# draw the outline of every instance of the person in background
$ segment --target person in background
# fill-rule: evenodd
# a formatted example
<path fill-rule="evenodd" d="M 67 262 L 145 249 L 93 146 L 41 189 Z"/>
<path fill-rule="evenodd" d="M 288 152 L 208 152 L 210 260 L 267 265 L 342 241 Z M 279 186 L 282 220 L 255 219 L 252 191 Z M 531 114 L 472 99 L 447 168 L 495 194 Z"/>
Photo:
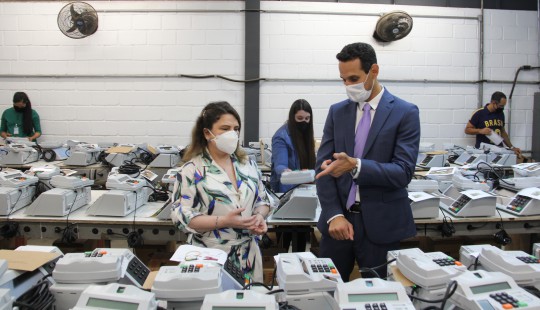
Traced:
<path fill-rule="evenodd" d="M 504 108 L 507 102 L 506 95 L 499 91 L 497 91 L 492 94 L 490 103 L 488 103 L 482 108 L 475 111 L 466 126 L 465 133 L 471 135 L 476 135 L 475 147 L 479 148 L 481 143 L 494 144 L 487 136 L 494 132 L 502 137 L 504 145 L 512 149 L 516 155 L 521 155 L 521 150 L 518 148 L 513 146 L 505 129 L 505 119 Z"/>
<path fill-rule="evenodd" d="M 312 109 L 308 101 L 304 99 L 297 99 L 291 106 L 289 112 L 288 121 L 278 129 L 272 138 L 272 155 L 271 186 L 272 190 L 277 193 L 285 193 L 297 185 L 281 184 L 280 180 L 282 173 L 286 171 L 315 168 L 315 144 L 313 126 L 313 116 Z M 288 249 L 293 234 L 287 232 L 281 235 L 283 247 Z M 304 232 L 298 235 L 298 248 L 305 249 L 307 236 Z"/>
<path fill-rule="evenodd" d="M 0 136 L 5 139 L 8 137 L 27 137 L 29 141 L 34 141 L 41 136 L 41 132 L 40 119 L 38 113 L 32 108 L 30 100 L 25 92 L 15 92 L 13 99 L 13 107 L 5 110 L 2 115 L 0 126 Z"/>
<path fill-rule="evenodd" d="M 263 270 L 261 252 L 258 244 L 260 236 L 267 232 L 266 219 L 271 210 L 271 204 L 256 163 L 248 158 L 239 145 L 239 133 L 241 129 L 241 121 L 237 111 L 228 103 L 223 101 L 208 104 L 202 111 L 192 131 L 191 142 L 183 158 L 185 163 L 179 172 L 173 189 L 171 218 L 176 227 L 189 235 L 188 242 L 196 246 L 221 249 L 228 253 L 234 264 L 241 269 L 246 277 L 257 282 L 262 282 Z"/>
<path fill-rule="evenodd" d="M 379 66 L 374 48 L 366 43 L 354 43 L 346 46 L 337 55 L 340 76 L 343 81 L 348 98 L 331 106 L 324 126 L 322 142 L 317 154 L 317 190 L 322 210 L 317 226 L 322 234 L 319 257 L 328 257 L 332 259 L 344 281 L 348 281 L 356 260 L 360 268 L 369 268 L 376 271 L 381 278 L 386 278 L 386 261 L 387 251 L 399 249 L 400 240 L 416 236 L 416 229 L 406 188 L 414 174 L 420 139 L 419 107 L 395 96 L 378 82 Z M 362 277 L 374 277 L 374 272 L 362 272 Z"/>

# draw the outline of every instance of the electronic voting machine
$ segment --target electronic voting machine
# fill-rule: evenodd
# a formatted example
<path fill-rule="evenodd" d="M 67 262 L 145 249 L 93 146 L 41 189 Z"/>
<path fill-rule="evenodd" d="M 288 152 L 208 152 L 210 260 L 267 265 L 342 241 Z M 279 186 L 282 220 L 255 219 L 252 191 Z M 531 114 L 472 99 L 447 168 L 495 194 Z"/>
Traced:
<path fill-rule="evenodd" d="M 63 217 L 88 204 L 91 200 L 91 190 L 90 186 L 94 184 L 94 181 L 85 177 L 56 175 L 51 178 L 50 184 L 55 187 L 43 193 L 29 206 L 25 210 L 25 215 L 38 216 L 54 216 Z"/>
<path fill-rule="evenodd" d="M 338 283 L 343 283 L 340 274 L 330 258 L 317 258 L 312 252 L 302 252 L 298 253 L 280 253 L 277 265 L 276 278 L 280 287 L 284 289 L 287 294 L 292 295 L 303 294 L 317 292 L 334 291 Z"/>
<path fill-rule="evenodd" d="M 36 188 L 35 184 L 39 181 L 37 177 L 14 170 L 8 169 L 0 172 L 0 215 L 6 216 L 30 204 L 36 192 Z"/>
<path fill-rule="evenodd" d="M 110 174 L 107 179 L 106 186 L 109 190 L 99 197 L 86 211 L 87 214 L 97 216 L 116 216 L 123 217 L 133 212 L 140 207 L 148 202 L 148 198 L 152 192 L 152 188 L 148 188 L 146 180 L 143 178 L 133 178 L 125 174 Z"/>
<path fill-rule="evenodd" d="M 530 187 L 521 190 L 514 196 L 508 204 L 504 205 L 497 205 L 498 210 L 499 209 L 518 216 L 540 215 L 540 188 L 536 187 Z"/>
<path fill-rule="evenodd" d="M 414 310 L 415 308 L 409 298 L 403 285 L 399 282 L 387 281 L 377 278 L 370 278 L 366 279 L 360 278 L 347 283 L 338 283 L 334 296 L 339 305 L 339 310 L 358 309 L 377 309 L 400 310 Z"/>
<path fill-rule="evenodd" d="M 517 308 L 520 309 L 540 309 L 540 300 L 522 288 L 518 286 L 512 278 L 500 272 L 489 272 L 482 270 L 463 273 L 451 280 L 457 281 L 458 285 L 454 294 L 450 297 L 450 301 L 461 309 L 472 310 L 500 310 Z"/>
<path fill-rule="evenodd" d="M 215 262 L 198 261 L 194 262 L 183 262 L 176 266 L 161 266 L 152 285 L 152 291 L 159 300 L 165 300 L 168 302 L 177 302 L 202 301 L 206 294 L 218 293 L 222 291 L 222 266 Z"/>
<path fill-rule="evenodd" d="M 130 285 L 124 285 L 116 283 L 112 283 L 105 285 L 90 285 L 83 291 L 73 310 L 84 310 L 107 309 L 146 310 L 153 310 L 157 309 L 157 302 L 154 294 Z"/>

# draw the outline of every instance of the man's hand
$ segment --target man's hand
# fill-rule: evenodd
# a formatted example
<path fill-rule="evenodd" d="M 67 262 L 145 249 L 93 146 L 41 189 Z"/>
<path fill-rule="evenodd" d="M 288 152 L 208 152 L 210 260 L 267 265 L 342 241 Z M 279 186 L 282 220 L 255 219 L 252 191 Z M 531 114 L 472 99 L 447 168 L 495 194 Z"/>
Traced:
<path fill-rule="evenodd" d="M 511 147 L 511 148 L 518 157 L 522 156 L 521 155 L 521 151 L 520 148 L 515 147 Z"/>
<path fill-rule="evenodd" d="M 492 133 L 492 129 L 491 129 L 487 127 L 485 128 L 479 129 L 479 134 L 488 135 Z"/>
<path fill-rule="evenodd" d="M 329 233 L 332 238 L 338 240 L 353 240 L 354 232 L 352 224 L 344 217 L 338 216 L 331 221 L 329 225 Z"/>
<path fill-rule="evenodd" d="M 345 173 L 349 172 L 355 168 L 357 163 L 356 158 L 349 157 L 346 153 L 342 152 L 340 153 L 334 153 L 333 156 L 335 160 L 333 161 L 329 159 L 324 161 L 321 165 L 321 173 L 317 174 L 316 179 L 329 174 L 334 177 L 339 177 Z"/>

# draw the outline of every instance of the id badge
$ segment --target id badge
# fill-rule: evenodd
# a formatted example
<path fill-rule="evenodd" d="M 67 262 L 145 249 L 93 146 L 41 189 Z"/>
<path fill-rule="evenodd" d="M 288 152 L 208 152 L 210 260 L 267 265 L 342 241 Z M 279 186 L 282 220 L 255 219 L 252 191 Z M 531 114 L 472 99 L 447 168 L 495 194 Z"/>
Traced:
<path fill-rule="evenodd" d="M 14 128 L 14 135 L 18 135 L 19 133 L 19 127 L 16 125 Z"/>

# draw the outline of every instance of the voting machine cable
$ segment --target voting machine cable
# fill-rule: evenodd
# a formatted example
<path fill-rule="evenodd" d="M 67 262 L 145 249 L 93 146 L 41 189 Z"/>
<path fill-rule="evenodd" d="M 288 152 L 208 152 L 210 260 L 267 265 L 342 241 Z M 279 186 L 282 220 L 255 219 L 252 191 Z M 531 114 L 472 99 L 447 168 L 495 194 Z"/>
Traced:
<path fill-rule="evenodd" d="M 152 197 L 152 201 L 165 201 L 169 200 L 169 195 L 167 191 L 161 191 L 151 186 L 146 185 L 142 187 L 145 188 L 150 188 L 153 192 L 150 196 L 151 199 Z"/>
<path fill-rule="evenodd" d="M 137 193 L 138 192 L 134 191 L 135 195 L 135 207 L 133 212 L 133 216 L 132 231 L 127 234 L 127 241 L 128 245 L 130 248 L 134 248 L 139 247 L 144 244 L 144 241 L 141 234 L 136 229 L 135 223 L 136 217 L 137 206 L 138 198 Z"/>
<path fill-rule="evenodd" d="M 70 206 L 66 218 L 66 227 L 63 229 L 55 229 L 55 231 L 59 233 L 60 233 L 61 231 L 62 235 L 61 241 L 68 244 L 74 243 L 78 238 L 76 223 L 70 224 L 69 221 L 69 217 L 72 212 L 73 207 L 77 201 L 78 193 L 76 190 L 76 194 L 73 202 Z"/>
<path fill-rule="evenodd" d="M 41 310 L 52 309 L 52 306 L 55 301 L 55 297 L 49 289 L 50 283 L 46 278 L 52 275 L 48 273 L 48 275 L 44 277 L 36 284 L 26 292 L 13 302 L 13 306 L 21 310 Z"/>
<path fill-rule="evenodd" d="M 22 193 L 21 189 L 18 189 L 19 193 L 19 195 L 10 211 L 6 216 L 6 221 L 0 227 L 0 235 L 4 238 L 9 239 L 15 237 L 19 232 L 18 227 L 19 229 L 19 223 L 17 222 L 10 221 L 9 218 L 12 213 L 15 209 L 15 207 L 22 195 Z"/>
<path fill-rule="evenodd" d="M 453 280 L 447 285 L 447 286 L 444 294 L 442 298 L 434 300 L 430 300 L 422 298 L 419 297 L 411 294 L 407 294 L 411 300 L 415 299 L 423 302 L 430 303 L 441 303 L 441 307 L 431 306 L 423 309 L 426 310 L 444 309 L 446 303 L 450 297 L 454 294 L 458 287 L 458 285 L 457 281 Z"/>
<path fill-rule="evenodd" d="M 395 258 L 391 260 L 390 260 L 385 263 L 375 267 L 363 267 L 359 269 L 359 272 L 368 272 L 373 274 L 376 278 L 380 278 L 382 279 L 378 272 L 376 270 L 383 267 L 388 265 L 393 262 L 397 260 Z M 386 279 L 387 277 L 383 278 Z"/>

